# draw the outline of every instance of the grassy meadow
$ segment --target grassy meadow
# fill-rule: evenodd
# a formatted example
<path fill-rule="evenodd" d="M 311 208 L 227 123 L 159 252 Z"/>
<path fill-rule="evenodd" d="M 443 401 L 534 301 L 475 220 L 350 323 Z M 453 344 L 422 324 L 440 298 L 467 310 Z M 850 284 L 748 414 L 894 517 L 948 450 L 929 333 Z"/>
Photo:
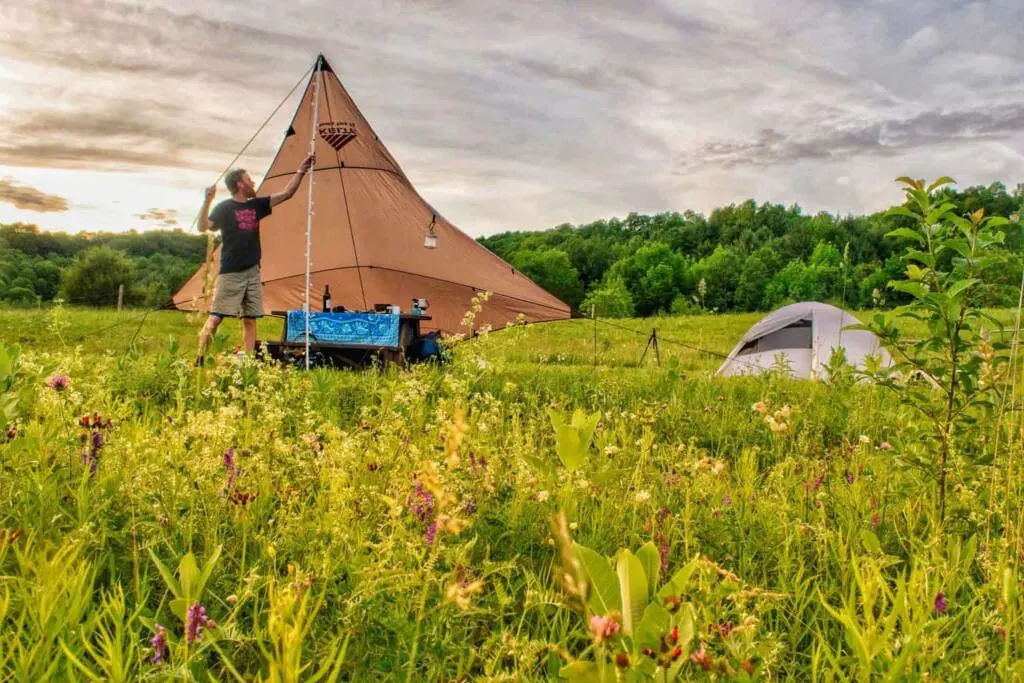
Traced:
<path fill-rule="evenodd" d="M 984 444 L 989 460 L 954 465 L 944 525 L 937 523 L 935 485 L 919 464 L 934 458 L 934 445 L 897 393 L 866 383 L 795 382 L 781 377 L 715 379 L 712 372 L 759 313 L 614 321 L 618 327 L 578 320 L 514 328 L 457 343 L 449 366 L 363 372 L 297 371 L 231 357 L 241 329 L 230 320 L 221 328 L 208 368 L 192 367 L 199 320 L 182 314 L 54 309 L 0 312 L 0 406 L 10 423 L 0 437 L 0 674 L 4 680 L 389 681 L 693 680 L 936 681 L 1024 680 L 1024 600 L 1021 595 L 1022 438 L 1016 414 Z M 652 327 L 658 329 L 660 358 L 639 361 Z M 262 320 L 260 338 L 278 337 L 281 321 Z"/>

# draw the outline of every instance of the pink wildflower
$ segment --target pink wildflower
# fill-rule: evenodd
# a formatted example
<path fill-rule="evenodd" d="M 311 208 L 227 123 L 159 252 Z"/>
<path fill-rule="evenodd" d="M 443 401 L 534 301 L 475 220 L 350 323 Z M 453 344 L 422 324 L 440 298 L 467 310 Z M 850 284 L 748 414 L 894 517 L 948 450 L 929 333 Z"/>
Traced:
<path fill-rule="evenodd" d="M 69 383 L 69 377 L 61 374 L 57 374 L 50 377 L 48 381 L 49 387 L 59 393 L 68 387 Z"/>
<path fill-rule="evenodd" d="M 590 618 L 589 626 L 591 633 L 595 640 L 599 642 L 613 637 L 620 631 L 620 625 L 612 616 L 608 615 L 602 616 L 595 615 Z"/>

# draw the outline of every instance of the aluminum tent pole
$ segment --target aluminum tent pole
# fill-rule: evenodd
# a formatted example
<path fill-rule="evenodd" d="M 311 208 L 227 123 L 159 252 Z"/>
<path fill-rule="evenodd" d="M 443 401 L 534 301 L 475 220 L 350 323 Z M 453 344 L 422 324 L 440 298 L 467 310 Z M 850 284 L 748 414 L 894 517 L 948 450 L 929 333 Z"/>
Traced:
<path fill-rule="evenodd" d="M 305 293 L 304 297 L 305 341 L 305 365 L 307 371 L 310 367 L 310 327 L 309 323 L 310 309 L 312 220 L 313 214 L 313 193 L 315 170 L 315 163 L 309 171 L 309 182 L 305 261 Z M 322 57 L 318 56 L 314 84 L 312 120 L 312 128 L 309 154 L 315 154 L 315 147 L 318 124 L 318 111 L 320 83 L 322 78 Z"/>

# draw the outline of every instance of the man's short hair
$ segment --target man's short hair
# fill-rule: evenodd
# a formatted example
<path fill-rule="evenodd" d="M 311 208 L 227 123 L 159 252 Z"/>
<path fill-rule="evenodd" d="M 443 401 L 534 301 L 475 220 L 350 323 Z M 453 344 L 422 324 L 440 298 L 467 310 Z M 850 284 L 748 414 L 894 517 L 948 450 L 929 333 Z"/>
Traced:
<path fill-rule="evenodd" d="M 227 173 L 225 177 L 225 183 L 228 190 L 233 194 L 237 191 L 238 186 L 246 172 L 245 169 L 237 168 L 239 169 L 234 169 Z"/>

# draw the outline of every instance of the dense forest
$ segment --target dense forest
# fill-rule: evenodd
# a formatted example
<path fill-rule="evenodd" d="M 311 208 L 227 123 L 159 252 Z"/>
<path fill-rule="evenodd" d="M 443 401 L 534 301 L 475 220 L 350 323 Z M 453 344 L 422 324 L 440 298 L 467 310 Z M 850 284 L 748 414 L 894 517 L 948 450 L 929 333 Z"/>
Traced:
<path fill-rule="evenodd" d="M 741 311 L 770 310 L 788 302 L 806 300 L 832 302 L 852 309 L 888 306 L 899 302 L 885 284 L 902 273 L 900 258 L 905 245 L 884 237 L 889 231 L 902 226 L 905 219 L 880 212 L 866 216 L 807 215 L 798 208 L 750 201 L 713 210 L 709 217 L 695 212 L 630 215 L 624 220 L 603 220 L 580 226 L 562 225 L 548 231 L 503 233 L 481 238 L 480 242 L 567 303 L 588 313 L 594 305 L 598 314 L 611 317 L 699 311 Z M 965 213 L 984 208 L 985 214 L 1014 218 L 1005 229 L 1009 260 L 1004 284 L 1019 285 L 1024 247 L 1018 213 L 1024 203 L 1024 184 L 1009 192 L 1002 183 L 947 191 L 943 193 Z M 1016 296 L 993 293 L 991 305 L 1017 304 Z"/>
<path fill-rule="evenodd" d="M 18 223 L 0 226 L 0 301 L 13 305 L 31 306 L 60 297 L 69 303 L 102 306 L 116 305 L 119 285 L 125 285 L 124 302 L 129 305 L 156 305 L 166 302 L 203 262 L 206 252 L 206 237 L 195 234 L 188 234 L 180 230 L 113 233 L 66 233 L 43 231 L 33 225 Z"/>
<path fill-rule="evenodd" d="M 713 210 L 709 217 L 692 211 L 627 216 L 578 226 L 561 225 L 551 230 L 511 232 L 482 237 L 478 241 L 576 309 L 616 317 L 704 311 L 770 310 L 790 301 L 807 300 L 833 302 L 852 309 L 889 306 L 899 301 L 886 284 L 901 274 L 902 245 L 884 236 L 905 219 L 880 212 L 866 216 L 807 215 L 798 207 L 750 201 Z M 126 304 L 155 305 L 165 302 L 204 261 L 206 237 L 181 231 L 70 234 L 42 231 L 30 224 L 0 225 L 0 302 L 12 305 L 36 305 L 59 297 L 75 304 L 110 305 L 116 303 L 118 286 L 124 283 Z M 1024 237 L 1018 215 L 1024 203 L 1024 184 L 1009 192 L 1002 183 L 944 192 L 964 213 L 984 209 L 985 213 L 1013 219 L 1005 229 L 1010 261 L 1002 284 L 1017 286 L 1024 263 Z M 1017 304 L 1012 295 L 992 293 L 991 305 Z"/>

